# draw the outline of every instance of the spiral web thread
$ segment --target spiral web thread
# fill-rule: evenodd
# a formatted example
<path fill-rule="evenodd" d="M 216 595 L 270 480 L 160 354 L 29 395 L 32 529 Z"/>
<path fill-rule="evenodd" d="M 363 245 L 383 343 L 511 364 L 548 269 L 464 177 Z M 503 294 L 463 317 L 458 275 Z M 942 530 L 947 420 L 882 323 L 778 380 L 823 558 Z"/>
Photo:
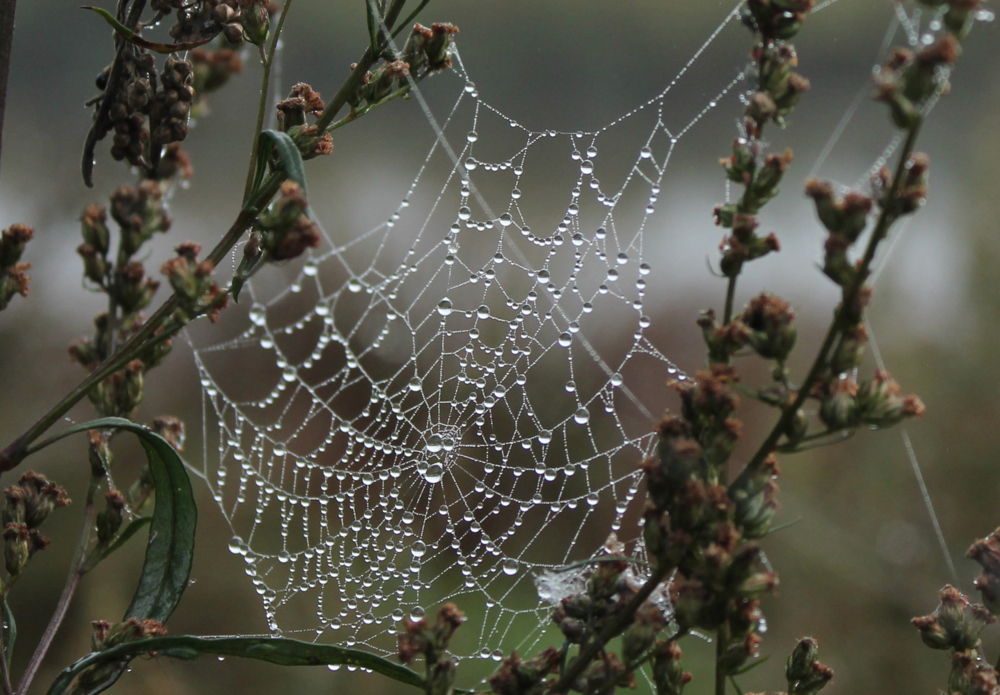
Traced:
<path fill-rule="evenodd" d="M 457 96 L 439 123 L 418 89 L 416 94 L 437 136 L 407 193 L 388 220 L 341 244 L 324 231 L 326 247 L 299 266 L 292 284 L 270 289 L 263 278 L 250 283 L 247 327 L 234 339 L 193 349 L 203 389 L 205 449 L 201 474 L 235 532 L 229 550 L 242 556 L 273 634 L 297 634 L 391 653 L 398 622 L 452 599 L 475 618 L 455 654 L 496 659 L 513 649 L 530 654 L 544 636 L 552 604 L 581 582 L 581 572 L 555 572 L 565 564 L 599 555 L 619 538 L 641 560 L 640 478 L 635 465 L 652 451 L 654 414 L 663 412 L 662 383 L 689 378 L 647 338 L 645 237 L 676 144 L 725 96 L 745 99 L 751 89 L 749 65 L 698 110 L 686 116 L 670 93 L 724 31 L 736 31 L 742 2 L 732 10 L 662 93 L 595 132 L 529 131 L 481 98 L 456 51 Z M 622 166 L 598 156 L 598 147 L 625 126 L 645 118 L 651 126 Z M 567 176 L 558 196 L 540 179 L 535 198 L 525 167 L 540 160 Z M 901 26 L 913 44 L 923 40 L 920 17 L 899 12 L 889 36 Z M 899 143 L 891 142 L 876 165 L 886 160 Z"/>

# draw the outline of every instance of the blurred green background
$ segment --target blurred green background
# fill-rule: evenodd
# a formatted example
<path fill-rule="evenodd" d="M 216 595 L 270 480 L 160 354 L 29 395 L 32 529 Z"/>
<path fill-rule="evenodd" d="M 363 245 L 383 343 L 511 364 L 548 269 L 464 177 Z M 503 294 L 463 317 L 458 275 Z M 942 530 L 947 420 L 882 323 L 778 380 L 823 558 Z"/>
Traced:
<path fill-rule="evenodd" d="M 870 318 L 882 357 L 906 391 L 918 392 L 929 407 L 927 417 L 906 426 L 966 592 L 971 591 L 975 568 L 963 555 L 970 542 L 1000 525 L 1000 467 L 995 453 L 1000 412 L 1000 117 L 1000 26 L 981 22 L 969 39 L 950 94 L 935 110 L 920 141 L 933 162 L 930 203 L 900 239 L 879 282 Z M 784 659 L 798 637 L 813 635 L 837 677 L 828 692 L 932 692 L 946 681 L 948 659 L 923 647 L 908 619 L 934 609 L 938 587 L 951 580 L 898 430 L 860 434 L 851 442 L 783 461 L 781 521 L 803 520 L 765 540 L 765 547 L 781 578 L 780 589 L 764 602 L 770 628 L 762 650 L 773 660 L 740 681 L 745 690 L 781 690 Z M 95 189 L 83 188 L 78 168 L 94 77 L 110 59 L 108 27 L 66 2 L 21 3 L 18 12 L 0 176 L 0 226 L 23 220 L 37 230 L 25 258 L 34 264 L 31 295 L 0 314 L 0 440 L 10 441 L 82 377 L 78 366 L 68 361 L 65 346 L 88 331 L 104 300 L 84 290 L 76 249 L 80 210 L 134 177 L 100 146 Z M 510 0 L 433 0 L 422 19 L 457 23 L 460 53 L 483 98 L 531 129 L 594 130 L 662 91 L 733 8 L 734 0 Z M 793 147 L 797 158 L 781 199 L 768 208 L 765 222 L 783 241 L 783 252 L 751 267 L 741 282 L 741 303 L 765 286 L 794 303 L 800 320 L 799 373 L 818 342 L 836 297 L 816 268 L 823 236 L 799 190 L 841 119 L 866 83 L 895 9 L 891 0 L 840 0 L 812 17 L 797 41 L 802 71 L 814 84 L 786 131 L 772 133 L 774 148 Z M 664 191 L 663 245 L 652 227 L 646 236 L 667 271 L 652 278 L 647 310 L 654 318 L 654 341 L 681 367 L 693 373 L 703 361 L 696 311 L 722 302 L 724 286 L 704 268 L 721 236 L 708 215 L 726 191 L 716 162 L 732 141 L 739 105 L 731 98 L 702 119 L 679 145 Z M 308 165 L 313 202 L 327 227 L 365 228 L 393 210 L 434 138 L 416 102 L 394 104 L 337 134 L 335 155 Z M 237 211 L 252 132 L 260 69 L 248 54 L 244 72 L 226 87 L 184 144 L 194 158 L 195 179 L 172 200 L 174 226 L 169 239 L 158 239 L 147 266 L 154 269 L 181 240 L 213 241 Z M 193 583 L 169 626 L 172 633 L 237 634 L 265 631 L 260 602 L 226 544 L 231 534 L 203 486 L 195 482 L 202 508 Z M 133 693 L 316 692 L 363 687 L 371 693 L 400 691 L 382 678 L 316 669 L 286 669 L 230 660 L 184 663 L 138 660 L 116 689 Z M 364 1 L 297 0 L 286 25 L 280 78 L 285 86 L 303 80 L 331 95 L 365 45 Z M 89 650 L 90 620 L 116 618 L 127 606 L 141 561 L 142 543 L 134 544 L 86 578 L 32 692 L 43 692 L 57 671 Z M 12 599 L 20 630 L 13 672 L 21 671 L 59 595 L 81 505 L 74 505 L 48 522 L 53 546 L 33 561 Z M 885 113 L 866 99 L 817 174 L 849 185 L 864 175 L 891 137 Z M 170 412 L 189 422 L 189 450 L 199 452 L 197 386 L 189 350 L 179 344 L 168 363 L 150 376 L 139 420 Z M 679 113 L 696 113 L 746 65 L 750 36 L 732 27 L 709 48 L 674 100 Z M 86 468 L 85 448 L 75 440 L 53 448 L 31 463 L 83 499 Z M 709 693 L 709 646 L 688 640 L 686 667 L 697 675 L 688 692 Z M 446 75 L 424 84 L 432 104 L 445 103 L 462 82 Z M 745 437 L 758 442 L 771 415 L 750 412 Z M 986 655 L 996 657 L 1000 636 L 988 632 Z M 91 414 L 81 405 L 70 416 L 81 422 Z M 125 445 L 120 461 L 136 453 Z"/>

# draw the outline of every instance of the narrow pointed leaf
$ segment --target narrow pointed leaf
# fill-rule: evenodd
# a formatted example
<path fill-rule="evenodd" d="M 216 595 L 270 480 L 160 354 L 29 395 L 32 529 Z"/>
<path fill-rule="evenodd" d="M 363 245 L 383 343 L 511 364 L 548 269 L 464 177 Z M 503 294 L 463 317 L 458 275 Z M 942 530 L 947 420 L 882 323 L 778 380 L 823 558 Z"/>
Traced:
<path fill-rule="evenodd" d="M 154 482 L 156 495 L 144 565 L 135 594 L 124 618 L 152 619 L 165 622 L 179 602 L 188 582 L 193 558 L 197 510 L 189 479 L 183 463 L 178 454 L 166 440 L 143 426 L 122 418 L 103 418 L 74 426 L 32 448 L 29 454 L 65 437 L 90 430 L 113 429 L 126 430 L 137 435 L 145 451 Z"/>
<path fill-rule="evenodd" d="M 138 656 L 154 652 L 158 655 L 187 661 L 204 655 L 227 656 L 249 658 L 287 666 L 346 665 L 369 669 L 405 684 L 423 688 L 424 684 L 420 675 L 408 668 L 386 658 L 360 650 L 283 638 L 164 636 L 127 643 L 102 651 L 90 654 L 71 665 L 58 676 L 48 691 L 48 695 L 61 695 L 68 692 L 91 695 L 101 692 L 115 681 L 101 680 L 99 685 L 79 689 L 78 677 L 89 668 L 111 667 L 118 673 L 129 661 Z"/>
<path fill-rule="evenodd" d="M 266 163 L 268 159 L 269 149 L 273 146 L 281 167 L 290 179 L 298 183 L 308 200 L 304 166 L 301 154 L 296 144 L 288 134 L 280 131 L 272 130 L 266 130 L 261 133 L 260 144 L 262 150 L 258 152 L 258 162 L 262 157 Z M 259 172 L 262 179 L 264 172 Z"/>
<path fill-rule="evenodd" d="M 119 22 L 112 14 L 102 8 L 90 6 L 85 6 L 81 8 L 94 11 L 106 20 L 115 30 L 121 36 L 127 41 L 137 46 L 162 54 L 168 54 L 190 50 L 205 44 L 212 40 L 214 36 L 203 40 L 191 42 L 171 44 L 156 43 L 145 39 Z"/>

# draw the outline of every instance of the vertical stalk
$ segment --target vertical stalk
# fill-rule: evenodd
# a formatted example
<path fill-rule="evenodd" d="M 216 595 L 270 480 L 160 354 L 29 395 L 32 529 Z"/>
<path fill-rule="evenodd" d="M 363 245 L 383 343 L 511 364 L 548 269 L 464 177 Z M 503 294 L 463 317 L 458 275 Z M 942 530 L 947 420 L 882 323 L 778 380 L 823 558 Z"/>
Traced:
<path fill-rule="evenodd" d="M 0 5 L 0 154 L 2 154 L 4 115 L 5 116 L 9 69 L 11 60 L 12 46 L 14 31 L 14 22 L 16 10 L 16 0 L 1 0 Z"/>
<path fill-rule="evenodd" d="M 67 612 L 81 579 L 86 572 L 84 568 L 84 559 L 90 542 L 95 516 L 94 500 L 101 478 L 91 473 L 81 528 L 81 533 L 67 579 L 55 610 L 32 656 L 16 691 L 16 695 L 26 695 L 29 688 Z"/>

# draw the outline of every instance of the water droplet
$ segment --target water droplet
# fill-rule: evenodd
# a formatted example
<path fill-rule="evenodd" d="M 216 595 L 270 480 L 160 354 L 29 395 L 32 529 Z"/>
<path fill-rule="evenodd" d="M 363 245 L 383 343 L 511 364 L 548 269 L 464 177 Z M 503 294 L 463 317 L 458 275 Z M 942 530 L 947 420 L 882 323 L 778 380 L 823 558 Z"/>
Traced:
<path fill-rule="evenodd" d="M 468 221 L 471 217 L 471 209 L 467 206 L 461 206 L 458 211 L 458 218 L 463 221 Z"/>
<path fill-rule="evenodd" d="M 500 216 L 498 220 L 502 227 L 507 227 L 511 225 L 513 221 L 511 215 L 505 212 Z"/>
<path fill-rule="evenodd" d="M 417 558 L 421 557 L 426 554 L 427 547 L 425 543 L 417 539 L 412 545 L 410 549 L 412 555 Z"/>
<path fill-rule="evenodd" d="M 297 373 L 295 367 L 291 366 L 287 366 L 283 371 L 282 377 L 284 381 L 289 382 L 295 381 Z"/>
<path fill-rule="evenodd" d="M 433 434 L 427 438 L 426 450 L 430 453 L 436 453 L 442 450 L 443 446 L 443 441 L 441 435 Z"/>
<path fill-rule="evenodd" d="M 229 552 L 233 554 L 240 554 L 241 550 L 243 546 L 243 540 L 238 536 L 233 536 L 228 545 Z"/>
<path fill-rule="evenodd" d="M 650 274 L 651 270 L 650 266 L 646 263 L 641 263 L 639 267 L 639 273 L 644 276 Z"/>
<path fill-rule="evenodd" d="M 490 315 L 490 308 L 486 305 L 481 305 L 477 310 L 476 314 L 478 318 L 482 320 L 488 318 Z"/>
<path fill-rule="evenodd" d="M 578 424 L 588 424 L 590 417 L 589 411 L 584 407 L 580 407 L 574 415 L 574 421 Z"/>
<path fill-rule="evenodd" d="M 478 162 L 473 158 L 469 156 L 464 163 L 465 170 L 471 171 L 475 170 L 478 166 Z"/>
<path fill-rule="evenodd" d="M 425 612 L 423 608 L 419 606 L 416 606 L 411 609 L 410 615 L 410 619 L 414 621 L 419 621 L 425 616 Z"/>
<path fill-rule="evenodd" d="M 259 304 L 254 304 L 249 313 L 249 317 L 252 323 L 258 326 L 263 326 L 266 322 L 266 310 L 264 306 Z"/>
<path fill-rule="evenodd" d="M 478 134 L 474 131 L 470 131 L 467 135 L 467 141 L 471 143 L 477 142 L 478 138 Z"/>
<path fill-rule="evenodd" d="M 373 484 L 375 480 L 374 475 L 369 472 L 365 472 L 361 477 L 361 481 L 365 486 L 369 486 Z"/>
<path fill-rule="evenodd" d="M 415 376 L 410 381 L 408 386 L 410 391 L 417 392 L 421 390 L 422 386 L 420 378 Z"/>
<path fill-rule="evenodd" d="M 549 430 L 541 430 L 537 436 L 539 443 L 545 445 L 551 442 L 553 437 L 553 433 Z"/>
<path fill-rule="evenodd" d="M 567 332 L 563 332 L 558 338 L 558 344 L 562 347 L 569 348 L 572 342 L 572 335 Z"/>
<path fill-rule="evenodd" d="M 443 466 L 439 463 L 430 464 L 424 474 L 424 477 L 427 483 L 432 484 L 438 483 L 442 480 L 444 472 Z"/>
<path fill-rule="evenodd" d="M 353 293 L 359 293 L 362 289 L 362 285 L 360 281 L 356 279 L 351 279 L 348 284 L 348 290 Z"/>
<path fill-rule="evenodd" d="M 398 622 L 402 620 L 404 616 L 404 614 L 402 610 L 396 607 L 391 614 L 391 618 L 394 622 Z"/>
<path fill-rule="evenodd" d="M 596 506 L 599 501 L 599 496 L 595 493 L 590 493 L 586 499 L 586 503 L 590 506 Z"/>
<path fill-rule="evenodd" d="M 511 198 L 515 200 L 519 199 L 522 195 L 522 193 L 519 188 L 514 188 L 511 192 Z"/>
<path fill-rule="evenodd" d="M 583 175 L 589 175 L 593 173 L 594 169 L 594 163 L 588 159 L 581 162 L 580 170 Z"/>
<path fill-rule="evenodd" d="M 652 150 L 647 146 L 640 149 L 640 157 L 643 159 L 649 159 L 652 155 Z"/>
<path fill-rule="evenodd" d="M 291 559 L 290 553 L 287 550 L 283 550 L 278 553 L 277 558 L 280 563 L 284 564 L 288 563 Z"/>
<path fill-rule="evenodd" d="M 453 308 L 451 300 L 446 297 L 439 302 L 437 308 L 437 312 L 442 316 L 449 316 L 452 312 Z"/>
<path fill-rule="evenodd" d="M 610 382 L 612 386 L 617 387 L 621 386 L 623 383 L 623 376 L 619 373 L 613 373 L 610 378 Z"/>
<path fill-rule="evenodd" d="M 502 565 L 502 569 L 503 573 L 507 575 L 512 576 L 516 574 L 518 569 L 518 564 L 516 560 L 512 558 L 509 558 L 504 561 Z"/>

